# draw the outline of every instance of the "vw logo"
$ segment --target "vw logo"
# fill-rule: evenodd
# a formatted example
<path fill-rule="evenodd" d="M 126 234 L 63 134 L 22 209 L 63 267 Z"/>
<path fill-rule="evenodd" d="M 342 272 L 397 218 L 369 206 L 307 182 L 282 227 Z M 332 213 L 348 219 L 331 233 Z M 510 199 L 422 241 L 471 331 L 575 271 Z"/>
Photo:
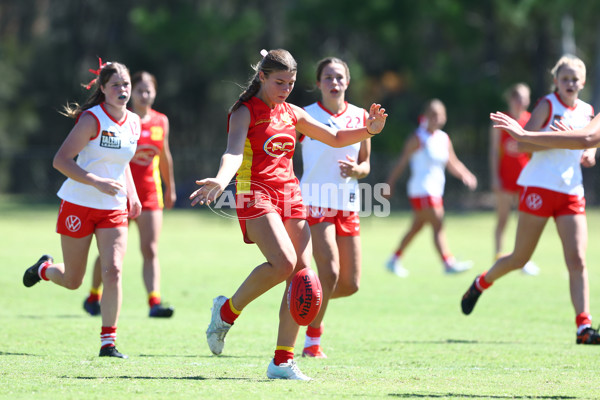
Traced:
<path fill-rule="evenodd" d="M 537 210 L 541 208 L 543 202 L 541 197 L 539 194 L 535 193 L 531 193 L 526 197 L 525 202 L 528 208 L 532 210 Z"/>
<path fill-rule="evenodd" d="M 65 224 L 68 230 L 72 232 L 77 232 L 81 227 L 81 222 L 80 218 L 74 215 L 70 215 L 65 219 Z"/>

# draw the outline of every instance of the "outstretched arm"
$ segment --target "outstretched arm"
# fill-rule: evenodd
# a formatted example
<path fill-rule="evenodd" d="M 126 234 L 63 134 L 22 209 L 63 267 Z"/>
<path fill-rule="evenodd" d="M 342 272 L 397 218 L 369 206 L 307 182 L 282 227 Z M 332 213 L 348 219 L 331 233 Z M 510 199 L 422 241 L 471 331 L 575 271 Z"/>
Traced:
<path fill-rule="evenodd" d="M 600 147 L 600 114 L 595 117 L 585 128 L 574 130 L 547 132 L 534 132 L 525 130 L 513 119 L 507 115 L 499 112 L 490 114 L 490 118 L 494 123 L 495 128 L 506 130 L 517 140 L 528 143 L 545 146 L 551 148 L 582 149 Z"/>
<path fill-rule="evenodd" d="M 297 119 L 296 130 L 302 134 L 329 145 L 333 147 L 344 147 L 364 140 L 372 137 L 379 133 L 383 130 L 387 116 L 384 109 L 378 104 L 372 104 L 369 110 L 369 114 L 366 123 L 366 127 L 351 129 L 344 129 L 336 130 L 318 122 L 303 109 L 294 105 L 291 105 L 296 115 Z"/>

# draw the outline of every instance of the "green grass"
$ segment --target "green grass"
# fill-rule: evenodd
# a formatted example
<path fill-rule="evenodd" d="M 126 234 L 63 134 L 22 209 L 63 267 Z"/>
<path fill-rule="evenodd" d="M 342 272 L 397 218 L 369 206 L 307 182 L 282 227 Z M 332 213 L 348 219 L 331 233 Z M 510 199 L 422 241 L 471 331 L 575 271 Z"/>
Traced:
<path fill-rule="evenodd" d="M 252 268 L 263 260 L 257 248 L 243 243 L 237 221 L 216 217 L 207 210 L 177 210 L 166 212 L 160 248 L 163 298 L 177 307 L 172 320 L 148 319 L 136 228 L 132 228 L 124 273 L 124 301 L 119 324 L 118 349 L 131 357 L 128 361 L 98 358 L 100 319 L 84 315 L 81 305 L 89 287 L 90 276 L 79 290 L 71 291 L 43 282 L 28 290 L 20 284 L 24 269 L 46 252 L 61 260 L 59 237 L 55 232 L 56 207 L 28 205 L 4 199 L 0 204 L 0 257 L 3 267 L 0 276 L 0 397 L 10 399 L 164 399 L 351 398 L 584 399 L 597 397 L 600 347 L 575 346 L 574 314 L 569 298 L 567 274 L 554 224 L 550 222 L 532 259 L 542 268 L 538 278 L 515 272 L 500 280 L 481 299 L 471 317 L 462 316 L 458 301 L 477 273 L 489 267 L 493 254 L 492 244 L 493 216 L 490 212 L 447 214 L 446 226 L 452 251 L 459 257 L 475 261 L 474 272 L 446 277 L 434 251 L 429 228 L 422 232 L 404 255 L 404 264 L 412 273 L 406 280 L 387 274 L 382 266 L 409 223 L 410 214 L 399 212 L 387 218 L 362 218 L 363 273 L 360 291 L 355 296 L 331 302 L 326 319 L 326 330 L 322 341 L 328 360 L 298 359 L 299 366 L 314 382 L 268 381 L 265 372 L 276 342 L 278 305 L 283 291 L 282 284 L 248 306 L 228 336 L 223 356 L 212 356 L 206 345 L 204 332 L 209 321 L 211 301 L 218 293 L 230 296 Z M 590 242 L 588 253 L 592 315 L 600 314 L 600 210 L 589 210 Z M 514 219 L 507 230 L 507 248 L 511 245 L 515 224 Z M 302 329 L 295 353 L 301 351 L 304 333 Z M 94 247 L 89 260 L 97 253 Z"/>

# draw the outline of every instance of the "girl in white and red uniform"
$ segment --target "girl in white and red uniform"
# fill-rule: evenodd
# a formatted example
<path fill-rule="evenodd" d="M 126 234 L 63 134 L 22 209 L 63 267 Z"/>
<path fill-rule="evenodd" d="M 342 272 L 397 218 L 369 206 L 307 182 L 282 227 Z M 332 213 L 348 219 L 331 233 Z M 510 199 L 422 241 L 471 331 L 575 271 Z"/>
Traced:
<path fill-rule="evenodd" d="M 446 166 L 451 174 L 460 179 L 471 191 L 477 187 L 477 179 L 456 156 L 450 139 L 447 133 L 441 130 L 447 121 L 445 106 L 439 99 L 432 99 L 426 105 L 424 111 L 424 117 L 417 131 L 407 141 L 399 159 L 386 181 L 390 186 L 390 196 L 392 195 L 395 183 L 410 162 L 411 175 L 408 182 L 407 190 L 413 211 L 413 218 L 411 226 L 402 239 L 399 245 L 386 264 L 387 269 L 399 276 L 404 277 L 408 275 L 408 271 L 402 266 L 401 257 L 404 251 L 419 231 L 427 224 L 431 224 L 434 235 L 434 244 L 441 258 L 446 273 L 457 273 L 465 271 L 471 267 L 471 263 L 466 261 L 457 261 L 449 249 L 443 225 L 444 209 L 442 200 L 445 186 L 445 172 Z"/>
<path fill-rule="evenodd" d="M 162 225 L 164 207 L 171 209 L 175 203 L 176 197 L 172 157 L 169 145 L 169 121 L 166 115 L 151 108 L 156 98 L 156 78 L 147 71 L 139 71 L 132 75 L 131 109 L 141 118 L 141 133 L 136 152 L 130 163 L 130 168 L 142 207 L 141 215 L 134 220 L 138 225 L 140 236 L 140 246 L 143 259 L 143 278 L 147 293 L 150 317 L 169 318 L 174 314 L 174 307 L 161 303 L 160 286 L 160 265 L 158 255 L 158 242 Z M 95 264 L 91 291 L 82 306 L 91 315 L 100 314 L 101 282 L 100 261 L 98 257 Z M 164 197 L 162 187 L 163 181 L 165 188 Z"/>
<path fill-rule="evenodd" d="M 327 358 L 320 345 L 323 328 L 322 323 L 329 299 L 350 296 L 359 289 L 361 268 L 361 251 L 359 215 L 361 201 L 358 180 L 367 176 L 370 171 L 370 139 L 341 148 L 334 148 L 320 141 L 302 135 L 300 139 L 302 146 L 303 172 L 301 186 L 303 202 L 308 208 L 307 220 L 310 227 L 313 246 L 313 255 L 317 266 L 322 287 L 321 311 L 307 328 L 303 356 L 322 358 Z M 366 110 L 345 102 L 345 94 L 350 81 L 350 75 L 347 63 L 337 58 L 330 57 L 320 61 L 317 66 L 317 85 L 320 90 L 322 100 L 303 108 L 317 121 L 334 128 L 359 128 L 365 126 L 367 115 Z"/>
<path fill-rule="evenodd" d="M 501 258 L 487 271 L 478 276 L 464 295 L 461 303 L 464 314 L 470 314 L 482 292 L 494 282 L 508 273 L 523 266 L 532 254 L 549 218 L 554 218 L 563 248 L 564 256 L 569 274 L 571 300 L 576 314 L 575 321 L 577 327 L 576 344 L 600 344 L 600 333 L 591 327 L 592 322 L 589 307 L 589 288 L 585 257 L 587 242 L 587 228 L 584 192 L 580 165 L 595 166 L 595 148 L 573 150 L 571 145 L 559 148 L 564 141 L 551 139 L 546 142 L 538 141 L 519 143 L 520 150 L 533 152 L 532 158 L 521 173 L 517 183 L 523 187 L 519 208 L 520 213 L 514 252 Z M 573 129 L 585 128 L 593 118 L 593 107 L 578 98 L 579 92 L 583 89 L 587 70 L 581 60 L 572 56 L 563 56 L 552 70 L 556 90 L 539 101 L 534 110 L 524 130 L 547 131 L 555 124 Z M 495 125 L 514 133 L 515 128 L 506 123 Z M 521 132 L 523 127 L 515 130 Z"/>
<path fill-rule="evenodd" d="M 383 129 L 387 115 L 380 105 L 372 104 L 365 127 L 336 130 L 320 123 L 301 108 L 286 102 L 296 80 L 296 62 L 289 52 L 280 49 L 262 52 L 263 58 L 255 68 L 256 72 L 250 84 L 232 108 L 229 119 L 228 144 L 216 177 L 196 181 L 201 187 L 191 194 L 192 204 L 210 204 L 218 198 L 236 173 L 236 200 L 238 217 L 245 242 L 256 243 L 266 260 L 254 268 L 230 298 L 219 296 L 213 300 L 211 321 L 206 332 L 208 345 L 213 354 L 222 354 L 226 334 L 245 307 L 265 292 L 286 280 L 286 290 L 282 298 L 279 314 L 279 328 L 275 353 L 267 369 L 267 377 L 271 379 L 310 380 L 299 369 L 294 360 L 294 346 L 299 330 L 288 309 L 286 292 L 294 272 L 310 267 L 312 253 L 309 227 L 306 222 L 306 213 L 300 194 L 299 183 L 293 171 L 292 156 L 295 146 L 297 132 L 336 147 L 343 147 L 365 140 Z"/>
<path fill-rule="evenodd" d="M 122 301 L 121 272 L 127 244 L 128 218 L 136 218 L 142 210 L 128 163 L 134 155 L 140 132 L 140 121 L 137 115 L 127 110 L 126 106 L 131 93 L 130 75 L 126 67 L 118 63 L 104 63 L 100 62 L 97 79 L 91 82 L 88 88 L 93 84 L 93 92 L 84 105 L 66 105 L 64 115 L 77 118 L 77 122 L 54 157 L 53 166 L 68 177 L 57 194 L 62 200 L 58 216 L 57 231 L 61 236 L 61 241 L 64 263 L 55 263 L 51 256 L 45 255 L 26 271 L 23 277 L 24 286 L 31 287 L 42 279 L 73 290 L 80 286 L 85 274 L 88 254 L 92 239 L 95 234 L 102 265 L 102 277 L 105 287 L 102 305 L 101 356 L 125 358 L 115 347 L 117 322 Z"/>

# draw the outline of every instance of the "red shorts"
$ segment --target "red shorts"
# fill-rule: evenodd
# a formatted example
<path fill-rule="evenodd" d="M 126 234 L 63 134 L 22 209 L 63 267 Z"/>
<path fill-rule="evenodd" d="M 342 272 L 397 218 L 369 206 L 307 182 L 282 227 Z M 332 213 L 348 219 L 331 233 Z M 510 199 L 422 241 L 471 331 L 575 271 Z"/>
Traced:
<path fill-rule="evenodd" d="M 306 219 L 306 209 L 302 202 L 301 192 L 298 186 L 286 195 L 272 195 L 265 191 L 255 190 L 250 193 L 240 194 L 236 194 L 236 209 L 241 229 L 243 234 L 244 242 L 249 244 L 254 243 L 247 237 L 246 220 L 260 217 L 268 213 L 277 213 L 284 222 L 289 219 Z"/>
<path fill-rule="evenodd" d="M 158 192 L 154 190 L 153 191 L 145 190 L 140 190 L 137 192 L 140 200 L 143 211 L 147 211 L 162 210 L 164 207 L 162 192 Z"/>
<path fill-rule="evenodd" d="M 412 207 L 416 212 L 423 209 L 434 208 L 438 208 L 443 207 L 443 201 L 442 197 L 438 196 L 425 196 L 421 197 L 413 197 L 409 198 Z"/>
<path fill-rule="evenodd" d="M 324 222 L 334 224 L 337 236 L 360 236 L 360 221 L 358 213 L 353 211 L 338 210 L 329 208 L 325 208 L 313 206 L 307 206 L 307 221 L 310 226 Z"/>
<path fill-rule="evenodd" d="M 585 198 L 574 195 L 570 195 L 546 189 L 535 187 L 525 187 L 521 193 L 519 205 L 519 211 L 542 217 L 555 217 L 563 215 L 570 215 L 585 214 Z"/>
<path fill-rule="evenodd" d="M 514 161 L 509 163 L 506 159 L 505 162 L 500 164 L 499 176 L 500 184 L 503 191 L 515 193 L 519 193 L 523 187 L 517 184 L 517 181 L 523 166 Z"/>
<path fill-rule="evenodd" d="M 81 238 L 90 235 L 98 228 L 103 228 L 128 227 L 128 210 L 106 210 L 96 209 L 78 205 L 62 200 L 58 215 L 57 225 L 56 229 L 57 233 L 75 238 Z"/>

